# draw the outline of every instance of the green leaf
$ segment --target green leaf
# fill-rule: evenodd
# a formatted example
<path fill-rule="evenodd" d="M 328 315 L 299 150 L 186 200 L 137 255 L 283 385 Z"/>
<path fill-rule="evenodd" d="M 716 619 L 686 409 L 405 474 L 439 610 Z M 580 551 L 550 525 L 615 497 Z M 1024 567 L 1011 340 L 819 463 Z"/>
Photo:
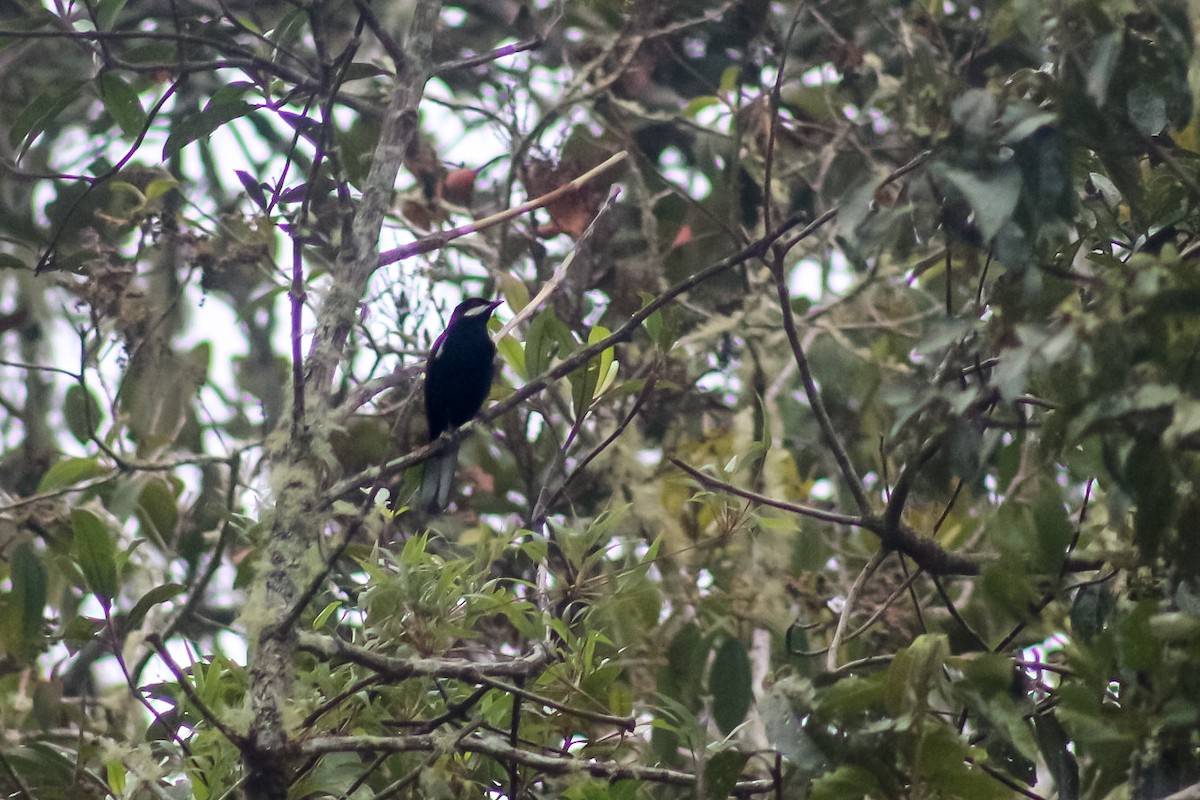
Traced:
<path fill-rule="evenodd" d="M 71 524 L 74 535 L 75 554 L 90 590 L 108 607 L 118 590 L 116 564 L 116 551 L 114 539 L 106 524 L 95 514 L 88 509 L 76 508 L 71 510 Z"/>
<path fill-rule="evenodd" d="M 1020 196 L 1021 186 L 1021 172 L 1015 164 L 1007 163 L 988 171 L 972 171 L 955 167 L 944 166 L 939 172 L 941 177 L 953 184 L 963 195 L 973 210 L 976 224 L 984 241 L 989 243 L 1012 216 Z"/>
<path fill-rule="evenodd" d="M 793 675 L 776 681 L 758 700 L 757 707 L 770 744 L 801 771 L 809 775 L 817 774 L 826 767 L 827 761 L 824 753 L 805 728 L 805 722 L 814 718 L 812 714 L 815 691 L 810 681 Z"/>
<path fill-rule="evenodd" d="M 48 128 L 65 108 L 78 99 L 82 83 L 69 83 L 59 91 L 34 92 L 34 99 L 19 112 L 11 124 L 9 135 L 10 145 L 18 150 L 17 156 L 18 160 L 38 136 Z"/>
<path fill-rule="evenodd" d="M 719 81 L 718 91 L 722 94 L 728 95 L 736 91 L 738 83 L 738 77 L 741 71 L 740 65 L 731 65 L 723 71 Z"/>
<path fill-rule="evenodd" d="M 1161 87 L 1155 84 L 1141 83 L 1130 88 L 1126 98 L 1129 119 L 1140 132 L 1147 136 L 1156 136 L 1168 126 L 1167 98 L 1159 91 Z"/>
<path fill-rule="evenodd" d="M 905 727 L 918 719 L 927 710 L 929 689 L 941 676 L 941 671 L 949 651 L 947 637 L 942 634 L 922 634 L 911 645 L 897 652 L 887 672 L 887 692 L 885 696 L 885 706 L 890 714 L 898 718 L 898 725 Z"/>
<path fill-rule="evenodd" d="M 642 324 L 652 341 L 658 343 L 663 327 L 663 319 L 661 309 L 659 309 L 650 314 L 643 322 Z"/>
<path fill-rule="evenodd" d="M 131 45 L 122 54 L 125 61 L 131 65 L 160 64 L 172 61 L 178 58 L 178 52 L 175 42 L 166 40 L 154 40 L 138 45 Z"/>
<path fill-rule="evenodd" d="M 710 757 L 704 767 L 704 787 L 706 800 L 723 800 L 729 796 L 737 782 L 749 758 L 749 754 L 731 749 L 727 749 L 716 753 Z"/>
<path fill-rule="evenodd" d="M 112 30 L 121 12 L 126 4 L 127 0 L 101 0 L 97 4 L 97 26 L 100 31 L 108 31 Z"/>
<path fill-rule="evenodd" d="M 154 541 L 161 543 L 173 540 L 179 518 L 179 512 L 176 495 L 171 486 L 166 480 L 156 478 L 148 481 L 139 495 L 136 513 L 141 524 L 142 534 Z"/>
<path fill-rule="evenodd" d="M 348 178 L 352 185 L 359 187 L 366 177 L 368 173 L 375 147 L 379 140 L 380 134 L 379 116 L 375 114 L 358 114 L 345 132 L 337 129 L 336 140 L 343 157 L 343 163 L 346 169 Z"/>
<path fill-rule="evenodd" d="M 527 372 L 530 378 L 543 374 L 549 367 L 554 358 L 565 356 L 574 350 L 575 344 L 570 332 L 562 322 L 558 320 L 551 309 L 547 308 L 538 314 L 530 324 L 526 339 L 524 351 L 524 359 Z"/>
<path fill-rule="evenodd" d="M 877 781 L 870 772 L 860 767 L 845 765 L 832 772 L 827 773 L 814 781 L 808 796 L 809 800 L 863 800 L 863 798 L 876 796 L 879 788 Z"/>
<path fill-rule="evenodd" d="M 527 371 L 525 359 L 525 351 L 520 342 L 510 335 L 505 335 L 497 344 L 497 350 L 502 360 L 510 366 L 522 379 L 527 380 L 531 377 Z"/>
<path fill-rule="evenodd" d="M 709 675 L 709 690 L 713 697 L 713 718 L 721 732 L 727 735 L 741 724 L 749 710 L 752 700 L 752 678 L 750 661 L 745 646 L 737 639 L 727 639 L 716 652 Z"/>
<path fill-rule="evenodd" d="M 1120 617 L 1115 625 L 1116 633 L 1115 637 L 1117 661 L 1121 668 L 1130 672 L 1149 671 L 1158 666 L 1162 658 L 1162 648 L 1151 629 L 1150 620 L 1156 608 L 1154 601 L 1145 600 L 1139 603 L 1131 612 Z"/>
<path fill-rule="evenodd" d="M 1078 590 L 1070 612 L 1071 631 L 1083 641 L 1090 641 L 1108 629 L 1116 606 L 1116 601 L 1105 584 L 1086 584 Z"/>
<path fill-rule="evenodd" d="M 1170 526 L 1175 515 L 1176 503 L 1175 480 L 1169 466 L 1171 462 L 1157 436 L 1142 436 L 1137 439 L 1126 458 L 1123 473 L 1127 489 L 1134 498 L 1137 504 L 1134 515 L 1134 539 L 1143 558 L 1151 560 L 1157 556 L 1163 536 Z"/>
<path fill-rule="evenodd" d="M 1157 639 L 1167 642 L 1185 643 L 1194 641 L 1200 637 L 1200 617 L 1195 614 L 1181 611 L 1169 611 L 1152 616 L 1149 621 L 1150 630 Z"/>
<path fill-rule="evenodd" d="M 1057 120 L 1057 115 L 1048 112 L 1033 113 L 1016 123 L 1000 138 L 999 143 L 1003 145 L 1012 145 L 1024 140 L 1042 128 L 1054 124 Z"/>
<path fill-rule="evenodd" d="M 317 615 L 312 624 L 312 630 L 320 630 L 325 624 L 332 614 L 341 607 L 340 601 L 334 600 L 327 604 L 327 606 Z"/>
<path fill-rule="evenodd" d="M 240 99 L 218 104 L 214 94 L 214 100 L 206 108 L 183 119 L 172 128 L 163 150 L 163 160 L 167 161 L 184 147 L 199 139 L 208 136 L 223 125 L 257 110 L 257 106 Z"/>
<path fill-rule="evenodd" d="M 10 572 L 11 588 L 2 621 L 6 635 L 7 649 L 27 658 L 33 657 L 38 650 L 42 635 L 47 589 L 47 574 L 41 558 L 27 541 L 12 552 Z"/>
<path fill-rule="evenodd" d="M 660 692 L 678 701 L 686 707 L 693 708 L 698 697 L 704 666 L 710 650 L 696 622 L 689 621 L 675 634 L 667 648 L 665 665 L 659 672 L 658 688 Z"/>
<path fill-rule="evenodd" d="M 1037 553 L 1037 567 L 1048 573 L 1056 572 L 1066 557 L 1066 550 L 1073 536 L 1073 526 L 1061 497 L 1061 492 L 1057 484 L 1047 480 L 1033 503 L 1032 511 L 1036 535 Z"/>
<path fill-rule="evenodd" d="M 0 269 L 8 269 L 25 270 L 30 269 L 30 265 L 20 258 L 14 255 L 6 253 L 0 253 Z"/>
<path fill-rule="evenodd" d="M 146 114 L 141 105 L 137 92 L 117 73 L 110 71 L 104 71 L 97 77 L 97 84 L 100 96 L 108 112 L 126 135 L 135 137 L 144 130 L 147 122 Z"/>
<path fill-rule="evenodd" d="M 697 114 L 704 109 L 716 105 L 720 104 L 720 99 L 713 95 L 698 95 L 690 100 L 684 107 L 682 111 L 683 116 L 690 119 L 694 119 Z"/>
<path fill-rule="evenodd" d="M 574 411 L 576 419 L 583 418 L 596 395 L 600 381 L 608 378 L 613 359 L 613 348 L 609 347 L 588 361 L 585 365 L 573 371 L 569 377 L 573 388 Z M 592 345 L 604 339 L 611 334 L 607 328 L 597 325 L 590 331 L 587 344 Z"/>
<path fill-rule="evenodd" d="M 62 626 L 61 633 L 62 640 L 67 646 L 69 651 L 74 654 L 101 634 L 105 627 L 105 621 L 79 616 L 75 616 Z"/>
<path fill-rule="evenodd" d="M 109 760 L 105 764 L 107 783 L 115 796 L 122 796 L 125 790 L 126 782 L 126 771 L 124 766 L 119 760 Z"/>
<path fill-rule="evenodd" d="M 941 726 L 931 726 L 923 731 L 916 769 L 929 789 L 921 796 L 971 798 L 971 800 L 987 800 L 991 798 L 1011 798 L 1011 792 L 1004 786 L 967 761 L 969 754 L 979 758 L 980 753 L 972 748 L 949 728 Z"/>
<path fill-rule="evenodd" d="M 1006 696 L 1011 692 L 1013 684 L 1013 665 L 1009 655 L 998 653 L 981 653 L 966 657 L 951 659 L 951 666 L 962 670 L 965 680 L 963 687 L 969 689 L 984 698 L 988 698 L 1002 695 Z"/>
<path fill-rule="evenodd" d="M 212 359 L 212 344 L 208 341 L 202 341 L 184 354 L 185 364 L 190 368 L 189 375 L 195 382 L 196 387 L 207 381 Z"/>
<path fill-rule="evenodd" d="M 38 486 L 38 492 L 48 492 L 62 487 L 73 486 L 89 479 L 110 473 L 111 469 L 94 458 L 70 458 L 56 463 L 46 472 Z"/>
<path fill-rule="evenodd" d="M 184 593 L 187 587 L 177 583 L 170 583 L 154 587 L 139 599 L 130 612 L 126 620 L 126 628 L 132 630 L 139 627 L 145 616 L 153 606 L 166 602 Z"/>
<path fill-rule="evenodd" d="M 101 420 L 101 409 L 93 393 L 78 383 L 73 383 L 66 391 L 64 411 L 68 429 L 79 442 L 86 443 L 94 436 Z"/>
<path fill-rule="evenodd" d="M 850 676 L 839 680 L 831 686 L 826 687 L 818 697 L 817 707 L 824 713 L 842 718 L 853 718 L 884 702 L 888 688 L 886 672 L 868 676 Z"/>
<path fill-rule="evenodd" d="M 547 309 L 541 312 L 531 321 L 527 334 L 524 347 L 524 363 L 529 376 L 534 376 L 542 374 L 556 351 L 556 341 L 548 332 L 548 318 L 552 316 L 552 312 Z"/>
<path fill-rule="evenodd" d="M 954 122 L 962 128 L 968 137 L 978 140 L 985 140 L 991 132 L 997 113 L 996 101 L 991 92 L 984 89 L 972 89 L 965 92 L 953 101 L 951 108 L 951 116 Z"/>
<path fill-rule="evenodd" d="M 678 330 L 677 320 L 665 309 L 660 308 L 647 317 L 642 324 L 653 342 L 664 352 L 669 352 L 674 345 Z M 640 292 L 639 296 L 645 306 L 654 300 L 654 295 L 647 292 Z"/>
<path fill-rule="evenodd" d="M 608 710 L 615 715 L 626 716 L 633 714 L 635 706 L 635 698 L 632 688 L 626 682 L 618 682 L 610 686 L 607 692 Z"/>
<path fill-rule="evenodd" d="M 161 178 L 157 178 L 149 182 L 145 188 L 145 198 L 148 203 L 164 195 L 168 192 L 179 187 L 179 182 L 172 177 L 168 176 Z"/>
<path fill-rule="evenodd" d="M 1052 712 L 1037 714 L 1033 718 L 1038 745 L 1055 784 L 1059 800 L 1076 800 L 1079 796 L 1080 782 L 1079 767 L 1071 748 L 1070 740 L 1060 721 Z"/>
<path fill-rule="evenodd" d="M 529 290 L 524 281 L 509 273 L 502 273 L 499 278 L 500 290 L 505 300 L 506 305 L 515 313 L 522 311 L 530 302 Z"/>

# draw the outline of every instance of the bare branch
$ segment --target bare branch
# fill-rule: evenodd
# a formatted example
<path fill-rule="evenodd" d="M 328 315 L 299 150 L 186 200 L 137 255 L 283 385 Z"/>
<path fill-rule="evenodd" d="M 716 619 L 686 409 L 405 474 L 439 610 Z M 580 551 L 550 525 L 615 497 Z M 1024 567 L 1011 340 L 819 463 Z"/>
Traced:
<path fill-rule="evenodd" d="M 453 678 L 475 683 L 485 683 L 497 678 L 510 678 L 532 675 L 549 663 L 551 653 L 541 646 L 528 656 L 495 662 L 473 662 L 460 659 L 408 658 L 383 655 L 369 649 L 344 642 L 336 638 L 302 631 L 298 635 L 299 647 L 327 658 L 346 660 L 374 670 L 389 679 L 398 680 L 414 677 L 436 677 Z"/>
<path fill-rule="evenodd" d="M 859 516 L 844 514 L 815 507 L 775 499 L 759 493 L 744 489 L 706 474 L 699 470 L 671 456 L 670 462 L 693 478 L 706 488 L 737 496 L 749 500 L 755 504 L 779 509 L 821 521 L 857 527 L 869 527 L 869 520 Z"/>
<path fill-rule="evenodd" d="M 593 344 L 582 347 L 541 375 L 531 380 L 503 400 L 481 411 L 474 421 L 442 436 L 437 440 L 413 451 L 380 467 L 366 470 L 332 486 L 326 495 L 322 507 L 388 475 L 394 475 L 415 464 L 425 461 L 428 457 L 464 437 L 474 428 L 506 413 L 614 345 L 629 340 L 646 319 L 681 295 L 728 269 L 764 255 L 772 244 L 785 234 L 803 223 L 801 215 L 794 215 L 772 232 L 744 248 L 740 251 L 702 269 L 663 292 L 636 312 L 608 336 Z M 810 235 L 835 217 L 835 213 L 826 213 L 806 225 L 794 238 L 801 239 Z"/>
<path fill-rule="evenodd" d="M 858 597 L 869 579 L 882 564 L 889 554 L 888 550 L 880 548 L 872 557 L 864 567 L 852 585 L 845 598 L 841 614 L 827 650 L 825 670 L 831 673 L 837 669 L 838 651 L 850 618 L 857 603 Z"/>
<path fill-rule="evenodd" d="M 383 266 L 442 248 L 451 241 L 505 222 L 542 207 L 568 194 L 577 191 L 595 178 L 624 161 L 628 156 L 627 151 L 622 150 L 595 167 L 576 178 L 539 197 L 517 206 L 452 229 L 432 234 L 409 244 L 383 252 L 379 258 L 379 266 Z"/>
<path fill-rule="evenodd" d="M 775 253 L 770 265 L 777 291 L 784 329 L 800 374 L 806 395 L 826 445 L 833 455 L 843 479 L 859 510 L 864 515 L 870 513 L 871 505 L 862 482 L 826 409 L 813 375 L 798 332 L 792 308 L 782 248 Z"/>
<path fill-rule="evenodd" d="M 432 751 L 449 746 L 468 752 L 489 756 L 500 761 L 512 761 L 550 775 L 585 774 L 610 780 L 627 779 L 690 787 L 695 785 L 696 777 L 694 773 L 657 767 L 645 767 L 599 759 L 541 754 L 517 748 L 495 735 L 484 733 L 476 733 L 464 739 L 449 742 L 435 735 L 314 737 L 296 745 L 296 751 L 303 755 L 320 755 L 339 752 L 355 752 L 359 753 Z M 740 796 L 769 793 L 775 790 L 775 781 L 759 779 L 738 782 L 731 792 Z"/>

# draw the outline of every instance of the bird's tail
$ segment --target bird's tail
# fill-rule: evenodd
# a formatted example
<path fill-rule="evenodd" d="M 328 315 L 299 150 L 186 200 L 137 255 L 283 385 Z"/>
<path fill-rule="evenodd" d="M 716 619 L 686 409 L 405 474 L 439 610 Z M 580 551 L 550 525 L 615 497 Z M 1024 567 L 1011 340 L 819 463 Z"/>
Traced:
<path fill-rule="evenodd" d="M 449 444 L 439 452 L 429 457 L 424 464 L 424 472 L 419 492 L 419 501 L 421 508 L 431 515 L 442 512 L 448 504 L 454 483 L 458 455 L 459 443 L 456 441 Z"/>

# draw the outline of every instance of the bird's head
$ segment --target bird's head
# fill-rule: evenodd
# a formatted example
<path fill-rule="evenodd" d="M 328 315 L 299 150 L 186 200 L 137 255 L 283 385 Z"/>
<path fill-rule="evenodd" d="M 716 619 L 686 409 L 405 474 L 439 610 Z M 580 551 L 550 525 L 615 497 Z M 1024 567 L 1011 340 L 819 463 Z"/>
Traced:
<path fill-rule="evenodd" d="M 502 304 L 503 300 L 489 300 L 482 298 L 468 298 L 460 303 L 452 313 L 449 326 L 461 320 L 472 320 L 486 323 L 496 308 Z"/>

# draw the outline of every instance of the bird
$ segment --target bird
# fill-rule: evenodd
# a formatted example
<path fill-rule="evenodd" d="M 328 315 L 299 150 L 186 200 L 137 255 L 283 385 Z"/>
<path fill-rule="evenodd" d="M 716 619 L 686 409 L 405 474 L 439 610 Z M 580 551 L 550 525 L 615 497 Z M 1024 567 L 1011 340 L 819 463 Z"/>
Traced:
<path fill-rule="evenodd" d="M 466 298 L 454 309 L 446 328 L 435 341 L 430 351 L 425 370 L 424 395 L 429 441 L 434 442 L 446 431 L 462 426 L 476 415 L 488 396 L 493 379 L 496 348 L 489 335 L 487 324 L 494 311 L 503 301 L 480 298 Z M 441 513 L 448 504 L 455 474 L 459 444 L 455 440 L 427 459 L 419 492 L 420 506 L 429 514 Z"/>

